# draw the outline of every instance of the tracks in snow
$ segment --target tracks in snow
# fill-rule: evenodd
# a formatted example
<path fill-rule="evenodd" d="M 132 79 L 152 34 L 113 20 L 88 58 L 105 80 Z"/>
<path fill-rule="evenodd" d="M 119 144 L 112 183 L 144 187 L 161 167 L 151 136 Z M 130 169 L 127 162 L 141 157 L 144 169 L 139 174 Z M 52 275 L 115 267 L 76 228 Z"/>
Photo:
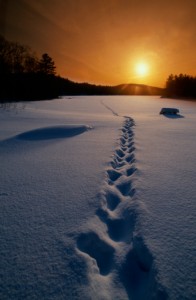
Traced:
<path fill-rule="evenodd" d="M 148 249 L 141 235 L 137 233 L 138 208 L 137 197 L 135 197 L 134 178 L 136 170 L 135 162 L 134 129 L 135 124 L 133 119 L 129 117 L 124 117 L 125 121 L 121 129 L 121 135 L 119 140 L 119 144 L 114 153 L 110 166 L 106 171 L 106 177 L 103 189 L 100 196 L 101 200 L 100 208 L 97 210 L 96 215 L 104 227 L 105 232 L 100 232 L 99 228 L 82 233 L 77 237 L 77 247 L 79 251 L 87 255 L 87 259 L 91 259 L 96 262 L 97 268 L 100 275 L 106 277 L 111 281 L 117 283 L 126 291 L 127 299 L 167 299 L 166 295 L 156 280 L 156 271 L 154 267 L 152 255 Z M 115 115 L 118 116 L 115 112 L 103 103 L 101 103 Z M 110 298 L 114 300 L 112 293 Z M 97 227 L 103 228 L 102 225 Z M 97 296 L 97 299 L 102 299 Z"/>

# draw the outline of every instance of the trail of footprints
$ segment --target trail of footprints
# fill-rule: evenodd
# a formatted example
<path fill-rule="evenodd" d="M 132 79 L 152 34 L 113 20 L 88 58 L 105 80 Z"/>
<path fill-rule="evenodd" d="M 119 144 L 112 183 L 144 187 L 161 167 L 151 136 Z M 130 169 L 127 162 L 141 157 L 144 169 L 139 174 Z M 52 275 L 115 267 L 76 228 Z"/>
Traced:
<path fill-rule="evenodd" d="M 109 275 L 115 269 L 127 293 L 129 299 L 140 299 L 139 292 L 141 286 L 148 286 L 150 281 L 153 286 L 157 285 L 155 279 L 156 275 L 152 276 L 152 267 L 153 259 L 141 236 L 135 235 L 135 228 L 138 214 L 135 209 L 134 200 L 135 190 L 133 186 L 133 176 L 136 170 L 135 163 L 135 158 L 134 133 L 133 128 L 135 124 L 133 119 L 129 117 L 124 117 L 125 119 L 122 129 L 118 147 L 115 151 L 111 165 L 106 172 L 106 177 L 104 191 L 101 196 L 101 206 L 97 211 L 97 215 L 101 221 L 106 225 L 106 239 L 101 235 L 94 231 L 90 231 L 85 233 L 81 233 L 77 240 L 77 246 L 79 250 L 87 254 L 96 261 L 100 275 L 105 276 Z M 124 256 L 120 263 L 116 259 L 118 247 L 115 247 L 115 243 L 126 249 Z M 160 291 L 160 299 L 167 299 Z M 149 294 L 149 299 L 153 299 Z M 111 243 L 107 242 L 111 239 Z"/>

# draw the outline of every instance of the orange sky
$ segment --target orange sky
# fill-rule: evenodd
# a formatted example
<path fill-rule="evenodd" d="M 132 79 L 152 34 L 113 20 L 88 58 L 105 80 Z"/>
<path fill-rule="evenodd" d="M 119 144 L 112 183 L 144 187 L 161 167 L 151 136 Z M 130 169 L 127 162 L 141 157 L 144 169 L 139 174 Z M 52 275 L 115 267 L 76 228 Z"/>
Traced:
<path fill-rule="evenodd" d="M 28 45 L 40 55 L 46 51 L 55 61 L 58 74 L 73 81 L 112 85 L 124 83 L 141 83 L 163 87 L 169 74 L 175 74 L 184 73 L 196 76 L 196 0 L 0 0 L 0 10 L 1 32 L 6 39 Z M 144 77 L 136 75 L 135 64 L 141 61 L 148 63 L 148 72 Z"/>

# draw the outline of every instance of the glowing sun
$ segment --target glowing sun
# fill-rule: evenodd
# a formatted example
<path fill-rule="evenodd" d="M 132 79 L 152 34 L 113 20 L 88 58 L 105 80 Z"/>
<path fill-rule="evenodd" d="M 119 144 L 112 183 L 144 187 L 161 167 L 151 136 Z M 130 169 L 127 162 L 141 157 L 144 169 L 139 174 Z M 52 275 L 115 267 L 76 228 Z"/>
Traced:
<path fill-rule="evenodd" d="M 138 76 L 142 77 L 147 75 L 149 71 L 149 67 L 147 63 L 145 62 L 140 62 L 136 64 L 135 67 L 135 71 Z"/>

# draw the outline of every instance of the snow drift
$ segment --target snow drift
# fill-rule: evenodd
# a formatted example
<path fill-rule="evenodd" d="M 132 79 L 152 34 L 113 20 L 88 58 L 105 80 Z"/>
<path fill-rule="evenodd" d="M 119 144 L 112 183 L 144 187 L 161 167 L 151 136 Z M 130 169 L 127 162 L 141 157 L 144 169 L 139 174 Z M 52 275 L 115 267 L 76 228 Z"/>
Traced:
<path fill-rule="evenodd" d="M 22 133 L 17 136 L 18 139 L 27 140 L 40 140 L 49 139 L 62 138 L 66 138 L 74 136 L 82 133 L 90 129 L 91 129 L 91 127 L 87 125 L 62 125 L 60 126 L 48 127 L 44 128 L 40 128 L 29 131 Z"/>

